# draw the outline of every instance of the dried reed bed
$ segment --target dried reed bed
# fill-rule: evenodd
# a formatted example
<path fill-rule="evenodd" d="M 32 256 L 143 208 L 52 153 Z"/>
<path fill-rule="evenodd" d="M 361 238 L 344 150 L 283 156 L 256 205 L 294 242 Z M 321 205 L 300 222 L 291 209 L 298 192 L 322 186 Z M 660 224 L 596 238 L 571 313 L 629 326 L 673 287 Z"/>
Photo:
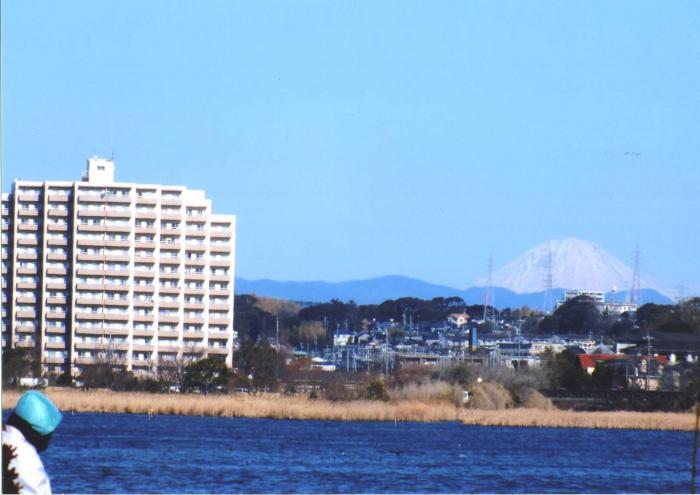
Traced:
<path fill-rule="evenodd" d="M 694 424 L 694 415 L 687 413 L 590 412 L 580 412 L 523 408 L 494 410 L 457 409 L 448 401 L 394 400 L 388 402 L 366 401 L 333 402 L 322 400 L 311 400 L 305 397 L 230 395 L 212 395 L 156 394 L 102 391 L 82 391 L 67 389 L 48 389 L 46 393 L 62 411 L 167 415 L 190 415 L 290 419 L 366 421 L 416 421 L 420 422 L 459 421 L 469 425 L 495 426 L 550 427 L 641 429 L 692 431 Z M 20 395 L 17 391 L 4 391 L 2 397 L 2 409 L 13 408 Z"/>
<path fill-rule="evenodd" d="M 429 422 L 451 420 L 459 420 L 456 408 L 448 402 L 398 401 L 394 402 L 368 401 L 333 402 L 322 400 L 313 400 L 303 397 L 291 397 L 271 395 L 253 396 L 245 394 L 237 395 L 211 395 L 155 394 L 102 391 L 82 391 L 66 389 L 48 389 L 46 393 L 62 411 L 114 413 L 127 413 L 240 417 L 291 419 L 374 421 L 416 421 Z M 16 391 L 3 392 L 2 403 L 3 408 L 13 408 L 19 396 Z"/>
<path fill-rule="evenodd" d="M 666 430 L 683 431 L 692 431 L 694 427 L 694 415 L 689 413 L 638 412 L 630 411 L 596 412 L 581 412 L 565 410 L 549 410 L 524 408 L 500 410 L 465 410 L 461 420 L 466 424 L 485 426 L 551 427 L 556 427 L 615 429 Z"/>

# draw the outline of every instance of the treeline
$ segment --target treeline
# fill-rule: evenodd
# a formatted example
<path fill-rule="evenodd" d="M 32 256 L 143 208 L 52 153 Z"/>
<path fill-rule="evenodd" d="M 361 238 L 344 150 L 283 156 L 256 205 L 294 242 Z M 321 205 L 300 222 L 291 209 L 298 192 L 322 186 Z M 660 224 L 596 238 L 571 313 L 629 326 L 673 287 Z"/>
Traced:
<path fill-rule="evenodd" d="M 673 305 L 645 304 L 638 308 L 635 315 L 624 313 L 617 315 L 599 311 L 593 300 L 585 296 L 580 296 L 568 301 L 557 309 L 552 315 L 526 322 L 524 326 L 526 333 L 545 334 L 577 334 L 591 332 L 597 335 L 604 335 L 612 337 L 650 332 L 667 332 L 700 335 L 700 298 L 695 298 Z"/>
<path fill-rule="evenodd" d="M 328 302 L 302 307 L 293 303 L 247 295 L 236 296 L 236 327 L 240 340 L 280 337 L 280 342 L 295 345 L 312 343 L 318 346 L 329 345 L 331 335 L 337 331 L 361 332 L 373 329 L 376 322 L 394 321 L 402 325 L 412 323 L 415 328 L 445 321 L 450 313 L 468 313 L 474 320 L 483 318 L 484 305 L 468 305 L 459 297 L 440 297 L 429 300 L 407 297 L 385 301 L 380 304 L 359 305 L 352 301 L 344 302 L 334 299 Z M 524 335 L 579 334 L 592 332 L 596 336 L 604 335 L 612 337 L 638 334 L 642 332 L 673 332 L 700 335 L 700 298 L 694 298 L 675 305 L 644 304 L 635 314 L 624 313 L 619 315 L 599 311 L 594 301 L 584 295 L 564 303 L 552 314 L 546 316 L 527 307 L 512 309 L 494 310 L 497 320 L 512 326 L 520 326 Z"/>
<path fill-rule="evenodd" d="M 461 297 L 439 297 L 429 300 L 407 297 L 385 301 L 380 304 L 357 305 L 353 300 L 345 302 L 335 299 L 328 302 L 302 308 L 292 303 L 281 303 L 275 300 L 248 295 L 238 295 L 235 300 L 235 326 L 241 340 L 257 340 L 261 337 L 268 338 L 275 338 L 279 335 L 280 341 L 294 345 L 312 342 L 319 346 L 328 344 L 332 335 L 336 330 L 354 332 L 372 330 L 376 322 L 385 322 L 391 320 L 401 324 L 412 323 L 415 327 L 421 324 L 444 322 L 450 313 L 466 313 L 475 318 L 482 318 L 484 311 L 484 305 L 468 305 Z M 512 310 L 508 309 L 500 311 L 494 310 L 499 317 L 508 320 L 522 316 L 529 316 L 533 313 L 527 308 Z"/>

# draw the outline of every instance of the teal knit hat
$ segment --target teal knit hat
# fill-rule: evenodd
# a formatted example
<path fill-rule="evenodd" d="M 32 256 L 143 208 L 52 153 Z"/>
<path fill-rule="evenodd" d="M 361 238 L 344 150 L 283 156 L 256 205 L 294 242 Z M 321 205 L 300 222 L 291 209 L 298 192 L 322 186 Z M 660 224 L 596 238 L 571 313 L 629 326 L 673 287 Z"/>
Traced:
<path fill-rule="evenodd" d="M 53 432 L 62 420 L 62 415 L 54 404 L 43 394 L 37 391 L 28 391 L 21 396 L 15 408 L 15 413 L 21 418 L 31 425 L 32 428 L 41 435 L 47 435 Z"/>

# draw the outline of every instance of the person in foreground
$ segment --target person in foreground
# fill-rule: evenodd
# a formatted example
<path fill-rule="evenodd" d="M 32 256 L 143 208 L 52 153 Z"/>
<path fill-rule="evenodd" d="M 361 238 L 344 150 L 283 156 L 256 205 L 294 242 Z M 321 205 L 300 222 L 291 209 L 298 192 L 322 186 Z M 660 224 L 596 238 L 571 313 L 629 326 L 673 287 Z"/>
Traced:
<path fill-rule="evenodd" d="M 22 493 L 51 494 L 50 482 L 38 453 L 47 449 L 52 434 L 61 421 L 62 415 L 54 404 L 43 394 L 37 391 L 28 391 L 21 396 L 14 410 L 2 428 L 2 460 L 3 464 L 2 479 L 2 493 Z"/>

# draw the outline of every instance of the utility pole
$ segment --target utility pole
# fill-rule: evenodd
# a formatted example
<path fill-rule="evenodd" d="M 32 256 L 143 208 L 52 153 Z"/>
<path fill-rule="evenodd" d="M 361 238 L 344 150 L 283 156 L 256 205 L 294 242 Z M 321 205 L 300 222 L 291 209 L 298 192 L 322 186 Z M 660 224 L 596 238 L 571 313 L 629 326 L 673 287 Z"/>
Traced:
<path fill-rule="evenodd" d="M 385 330 L 385 343 L 386 341 L 385 348 L 385 376 L 388 377 L 388 364 L 389 358 L 388 360 L 389 345 L 389 341 L 388 336 L 389 332 L 388 331 L 388 326 Z"/>
<path fill-rule="evenodd" d="M 646 390 L 649 391 L 649 376 L 651 369 L 651 352 L 650 337 L 648 329 L 647 331 L 647 356 L 646 379 Z"/>

